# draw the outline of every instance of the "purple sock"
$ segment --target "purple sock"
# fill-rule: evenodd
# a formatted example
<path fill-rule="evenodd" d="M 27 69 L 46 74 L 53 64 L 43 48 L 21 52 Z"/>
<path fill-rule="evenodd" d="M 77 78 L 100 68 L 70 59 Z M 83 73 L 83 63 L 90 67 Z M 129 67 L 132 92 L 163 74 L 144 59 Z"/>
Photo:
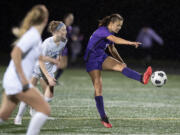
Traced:
<path fill-rule="evenodd" d="M 105 115 L 106 115 L 104 109 L 103 97 L 101 96 L 95 96 L 96 106 L 99 113 L 102 119 Z"/>
<path fill-rule="evenodd" d="M 142 75 L 135 71 L 127 67 L 122 70 L 122 74 L 128 77 L 129 78 L 142 82 Z"/>

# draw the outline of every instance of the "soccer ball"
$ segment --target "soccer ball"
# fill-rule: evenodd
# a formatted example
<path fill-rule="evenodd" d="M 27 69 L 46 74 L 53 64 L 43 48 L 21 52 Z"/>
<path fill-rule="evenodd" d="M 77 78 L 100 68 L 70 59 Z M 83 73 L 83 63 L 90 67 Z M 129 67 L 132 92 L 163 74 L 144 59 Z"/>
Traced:
<path fill-rule="evenodd" d="M 155 71 L 151 76 L 151 81 L 153 85 L 157 87 L 161 87 L 165 84 L 167 80 L 167 76 L 165 72 L 163 71 Z"/>

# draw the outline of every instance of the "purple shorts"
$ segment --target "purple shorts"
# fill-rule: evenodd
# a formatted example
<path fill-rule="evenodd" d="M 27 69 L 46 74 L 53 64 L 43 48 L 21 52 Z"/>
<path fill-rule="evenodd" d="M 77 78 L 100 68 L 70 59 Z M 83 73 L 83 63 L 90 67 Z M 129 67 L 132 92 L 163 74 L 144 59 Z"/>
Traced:
<path fill-rule="evenodd" d="M 93 70 L 102 70 L 102 65 L 104 61 L 108 56 L 105 52 L 104 54 L 100 56 L 90 55 L 90 57 L 89 57 L 87 62 L 86 60 L 86 71 L 89 72 Z"/>
<path fill-rule="evenodd" d="M 62 52 L 62 56 L 68 56 L 68 50 L 66 46 Z"/>

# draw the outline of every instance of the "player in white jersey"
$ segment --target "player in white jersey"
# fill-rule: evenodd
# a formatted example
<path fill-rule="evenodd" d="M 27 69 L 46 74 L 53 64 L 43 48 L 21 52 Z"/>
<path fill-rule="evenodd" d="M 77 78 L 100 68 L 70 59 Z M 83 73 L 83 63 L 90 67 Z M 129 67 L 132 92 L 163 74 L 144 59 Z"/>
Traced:
<path fill-rule="evenodd" d="M 66 27 L 64 23 L 60 21 L 51 21 L 48 28 L 49 32 L 54 36 L 48 38 L 44 41 L 42 45 L 43 51 L 43 56 L 47 56 L 53 59 L 49 62 L 44 62 L 40 61 L 38 66 L 37 64 L 33 74 L 33 81 L 31 82 L 36 82 L 37 79 L 42 77 L 43 79 L 49 87 L 47 87 L 47 89 L 45 93 L 45 97 L 46 101 L 50 101 L 53 96 L 53 81 L 57 81 L 56 80 L 54 77 L 54 73 L 56 72 L 57 68 L 61 67 L 63 63 L 60 63 L 61 58 L 63 49 L 65 48 L 67 41 L 66 35 L 67 33 Z"/>
<path fill-rule="evenodd" d="M 62 54 L 62 52 L 67 42 L 66 35 L 67 34 L 66 27 L 64 23 L 59 21 L 51 21 L 48 28 L 49 31 L 53 36 L 46 39 L 43 43 L 41 47 L 42 49 L 42 55 L 49 58 L 48 62 L 38 61 L 35 66 L 33 73 L 32 81 L 31 81 L 33 85 L 37 86 L 37 82 L 39 79 L 41 83 L 45 85 L 43 87 L 42 85 L 44 92 L 44 97 L 47 102 L 49 102 L 52 100 L 53 96 L 53 92 L 54 86 L 56 83 L 56 81 L 54 77 L 54 73 L 56 72 L 57 67 L 61 67 L 60 58 Z M 20 104 L 18 113 L 15 119 L 14 124 L 19 125 L 23 124 L 22 123 L 22 118 L 25 111 L 27 107 L 27 104 L 23 102 L 20 103 Z"/>
<path fill-rule="evenodd" d="M 40 50 L 39 45 L 42 41 L 41 40 L 41 35 L 48 21 L 48 12 L 47 8 L 43 5 L 36 5 L 28 12 L 21 25 L 17 34 L 18 40 L 14 43 L 14 47 L 11 53 L 11 60 L 9 65 L 4 75 L 3 80 L 3 84 L 4 92 L 1 105 L 0 112 L 0 124 L 9 117 L 17 105 L 19 101 L 22 101 L 33 107 L 37 112 L 31 120 L 27 131 L 27 135 L 39 135 L 40 129 L 46 121 L 50 112 L 50 108 L 48 104 L 40 93 L 29 81 L 32 76 L 33 68 L 37 60 L 43 60 L 40 54 Z"/>

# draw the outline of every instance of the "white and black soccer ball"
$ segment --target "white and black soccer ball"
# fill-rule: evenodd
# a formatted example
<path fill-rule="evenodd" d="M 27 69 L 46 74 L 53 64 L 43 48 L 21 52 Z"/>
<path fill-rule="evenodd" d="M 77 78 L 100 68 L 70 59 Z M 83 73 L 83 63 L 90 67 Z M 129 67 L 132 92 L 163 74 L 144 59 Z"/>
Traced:
<path fill-rule="evenodd" d="M 151 81 L 153 85 L 157 87 L 162 87 L 165 83 L 166 85 L 167 77 L 167 76 L 165 72 L 163 71 L 155 71 L 151 76 Z"/>

